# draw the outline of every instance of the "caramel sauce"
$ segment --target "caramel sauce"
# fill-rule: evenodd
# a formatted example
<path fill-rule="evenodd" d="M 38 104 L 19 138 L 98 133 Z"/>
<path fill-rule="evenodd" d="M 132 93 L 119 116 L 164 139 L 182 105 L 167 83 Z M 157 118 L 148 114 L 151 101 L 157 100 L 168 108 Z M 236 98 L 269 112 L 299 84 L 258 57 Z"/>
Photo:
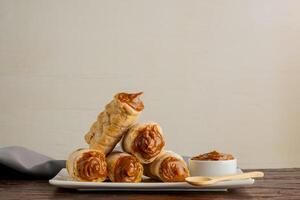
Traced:
<path fill-rule="evenodd" d="M 165 143 L 162 136 L 159 131 L 157 125 L 149 125 L 144 128 L 140 130 L 138 135 L 135 139 L 133 143 L 133 150 L 140 153 L 142 157 L 146 159 L 150 159 L 158 155 L 164 147 Z"/>
<path fill-rule="evenodd" d="M 139 96 L 143 94 L 143 92 L 138 92 L 140 93 L 135 93 L 131 94 L 127 93 L 119 93 L 118 95 L 118 99 L 122 102 L 127 104 L 131 107 L 137 111 L 142 111 L 144 109 L 144 105 L 142 101 L 140 100 Z"/>
<path fill-rule="evenodd" d="M 213 151 L 208 153 L 202 154 L 201 154 L 192 158 L 192 160 L 217 160 L 215 161 L 220 160 L 232 160 L 235 158 L 230 154 L 226 154 L 215 151 Z"/>
<path fill-rule="evenodd" d="M 174 157 L 166 157 L 168 158 L 164 159 L 160 166 L 159 173 L 162 180 L 162 181 L 167 182 L 180 182 L 185 181 L 185 178 L 189 176 L 189 172 L 185 164 L 182 162 L 185 162 Z"/>
<path fill-rule="evenodd" d="M 134 156 L 121 156 L 117 161 L 114 173 L 115 182 L 136 182 L 140 181 L 140 174 L 143 169 L 142 165 L 139 162 Z"/>
<path fill-rule="evenodd" d="M 95 180 L 102 177 L 106 177 L 107 175 L 107 166 L 105 160 L 105 155 L 99 152 L 94 151 L 91 151 L 83 153 L 82 157 L 77 161 L 77 165 L 78 175 L 82 180 L 91 181 Z"/>

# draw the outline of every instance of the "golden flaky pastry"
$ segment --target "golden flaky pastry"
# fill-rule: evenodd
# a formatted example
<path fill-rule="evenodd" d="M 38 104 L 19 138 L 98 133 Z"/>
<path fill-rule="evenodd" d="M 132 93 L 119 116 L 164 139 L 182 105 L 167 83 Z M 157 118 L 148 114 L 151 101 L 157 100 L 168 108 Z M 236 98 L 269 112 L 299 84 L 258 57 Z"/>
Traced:
<path fill-rule="evenodd" d="M 137 124 L 130 128 L 126 134 L 124 136 L 122 143 L 122 147 L 124 151 L 131 154 L 136 156 L 141 163 L 146 164 L 151 162 L 160 154 L 163 149 L 165 145 L 164 139 L 163 136 L 163 132 L 161 128 L 158 123 L 152 122 L 147 122 L 149 123 Z"/>
<path fill-rule="evenodd" d="M 144 107 L 143 102 L 138 98 L 144 93 L 140 92 L 141 93 L 119 93 L 115 95 L 113 100 L 108 104 L 106 106 L 104 111 L 100 113 L 98 117 L 96 122 L 94 122 L 89 131 L 85 136 L 85 141 L 89 144 L 91 149 L 97 149 L 101 151 L 105 154 L 109 154 L 120 140 L 129 127 L 133 125 L 137 120 L 140 114 Z"/>
<path fill-rule="evenodd" d="M 185 181 L 185 178 L 189 176 L 189 171 L 186 163 L 181 156 L 171 151 L 163 151 L 152 163 L 145 165 L 144 166 L 144 174 L 149 177 L 166 182 L 181 182 Z"/>
<path fill-rule="evenodd" d="M 66 167 L 69 174 L 72 178 L 78 181 L 103 182 L 106 179 L 107 175 L 107 166 L 105 158 L 105 155 L 100 151 L 93 149 L 79 149 L 75 151 L 74 151 L 69 157 L 66 163 Z"/>
<path fill-rule="evenodd" d="M 143 171 L 143 167 L 141 163 L 139 162 L 135 156 L 128 154 L 124 152 L 112 152 L 107 156 L 106 160 L 108 168 L 108 175 L 109 179 L 113 182 L 140 182 L 142 179 Z"/>

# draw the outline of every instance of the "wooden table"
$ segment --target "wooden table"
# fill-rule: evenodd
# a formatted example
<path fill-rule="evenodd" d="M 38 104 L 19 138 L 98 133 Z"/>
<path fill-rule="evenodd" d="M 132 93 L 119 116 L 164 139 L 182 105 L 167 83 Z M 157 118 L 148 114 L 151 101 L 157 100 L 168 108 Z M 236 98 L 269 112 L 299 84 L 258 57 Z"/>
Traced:
<path fill-rule="evenodd" d="M 113 199 L 119 200 L 124 199 L 143 200 L 152 199 L 158 200 L 165 199 L 171 200 L 172 199 L 176 200 L 193 199 L 213 199 L 218 200 L 231 199 L 285 199 L 283 200 L 291 199 L 300 200 L 300 168 L 294 169 L 268 169 L 260 170 L 265 172 L 265 179 L 258 179 L 254 185 L 250 187 L 231 190 L 227 192 L 150 192 L 79 192 L 75 190 L 57 188 L 48 184 L 48 180 L 33 180 L 21 178 L 21 179 L 1 177 L 0 182 L 0 199 L 40 199 L 38 200 L 47 199 L 80 199 L 91 200 L 95 199 L 99 200 L 104 199 L 106 200 Z"/>

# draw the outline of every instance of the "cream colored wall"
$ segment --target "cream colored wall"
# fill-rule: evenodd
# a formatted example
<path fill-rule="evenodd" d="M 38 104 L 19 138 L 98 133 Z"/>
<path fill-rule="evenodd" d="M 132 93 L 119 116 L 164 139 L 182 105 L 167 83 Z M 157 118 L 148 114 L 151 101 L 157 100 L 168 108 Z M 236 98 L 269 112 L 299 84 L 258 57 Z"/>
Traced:
<path fill-rule="evenodd" d="M 215 149 L 226 152 L 230 152 L 237 156 L 241 167 L 258 168 L 283 167 L 300 167 L 300 88 L 300 1 L 248 0 L 164 1 L 123 0 L 115 1 L 28 1 L 0 0 L 0 146 L 21 145 L 60 159 L 65 158 L 69 152 L 84 145 L 83 136 L 99 112 L 117 91 L 145 91 L 144 101 L 146 106 L 142 116 L 142 121 L 151 120 L 159 122 L 164 129 L 168 148 L 186 155 L 193 155 Z"/>

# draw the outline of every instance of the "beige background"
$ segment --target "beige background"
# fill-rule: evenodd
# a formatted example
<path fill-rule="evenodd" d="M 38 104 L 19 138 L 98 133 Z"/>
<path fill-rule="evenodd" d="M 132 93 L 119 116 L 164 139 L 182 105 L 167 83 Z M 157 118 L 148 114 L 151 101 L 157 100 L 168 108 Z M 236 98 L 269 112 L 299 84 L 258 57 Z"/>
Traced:
<path fill-rule="evenodd" d="M 142 121 L 151 120 L 159 122 L 164 129 L 168 148 L 186 155 L 193 155 L 215 149 L 226 152 L 230 152 L 237 156 L 241 167 L 257 168 L 274 167 L 300 167 L 300 88 L 300 1 L 251 0 L 163 1 L 124 0 L 114 1 L 28 1 L 0 0 L 0 146 L 21 145 L 60 159 L 66 158 L 67 154 L 76 148 L 84 146 L 83 135 L 105 105 L 117 91 L 145 91 L 144 100 L 146 107 L 142 116 Z"/>

